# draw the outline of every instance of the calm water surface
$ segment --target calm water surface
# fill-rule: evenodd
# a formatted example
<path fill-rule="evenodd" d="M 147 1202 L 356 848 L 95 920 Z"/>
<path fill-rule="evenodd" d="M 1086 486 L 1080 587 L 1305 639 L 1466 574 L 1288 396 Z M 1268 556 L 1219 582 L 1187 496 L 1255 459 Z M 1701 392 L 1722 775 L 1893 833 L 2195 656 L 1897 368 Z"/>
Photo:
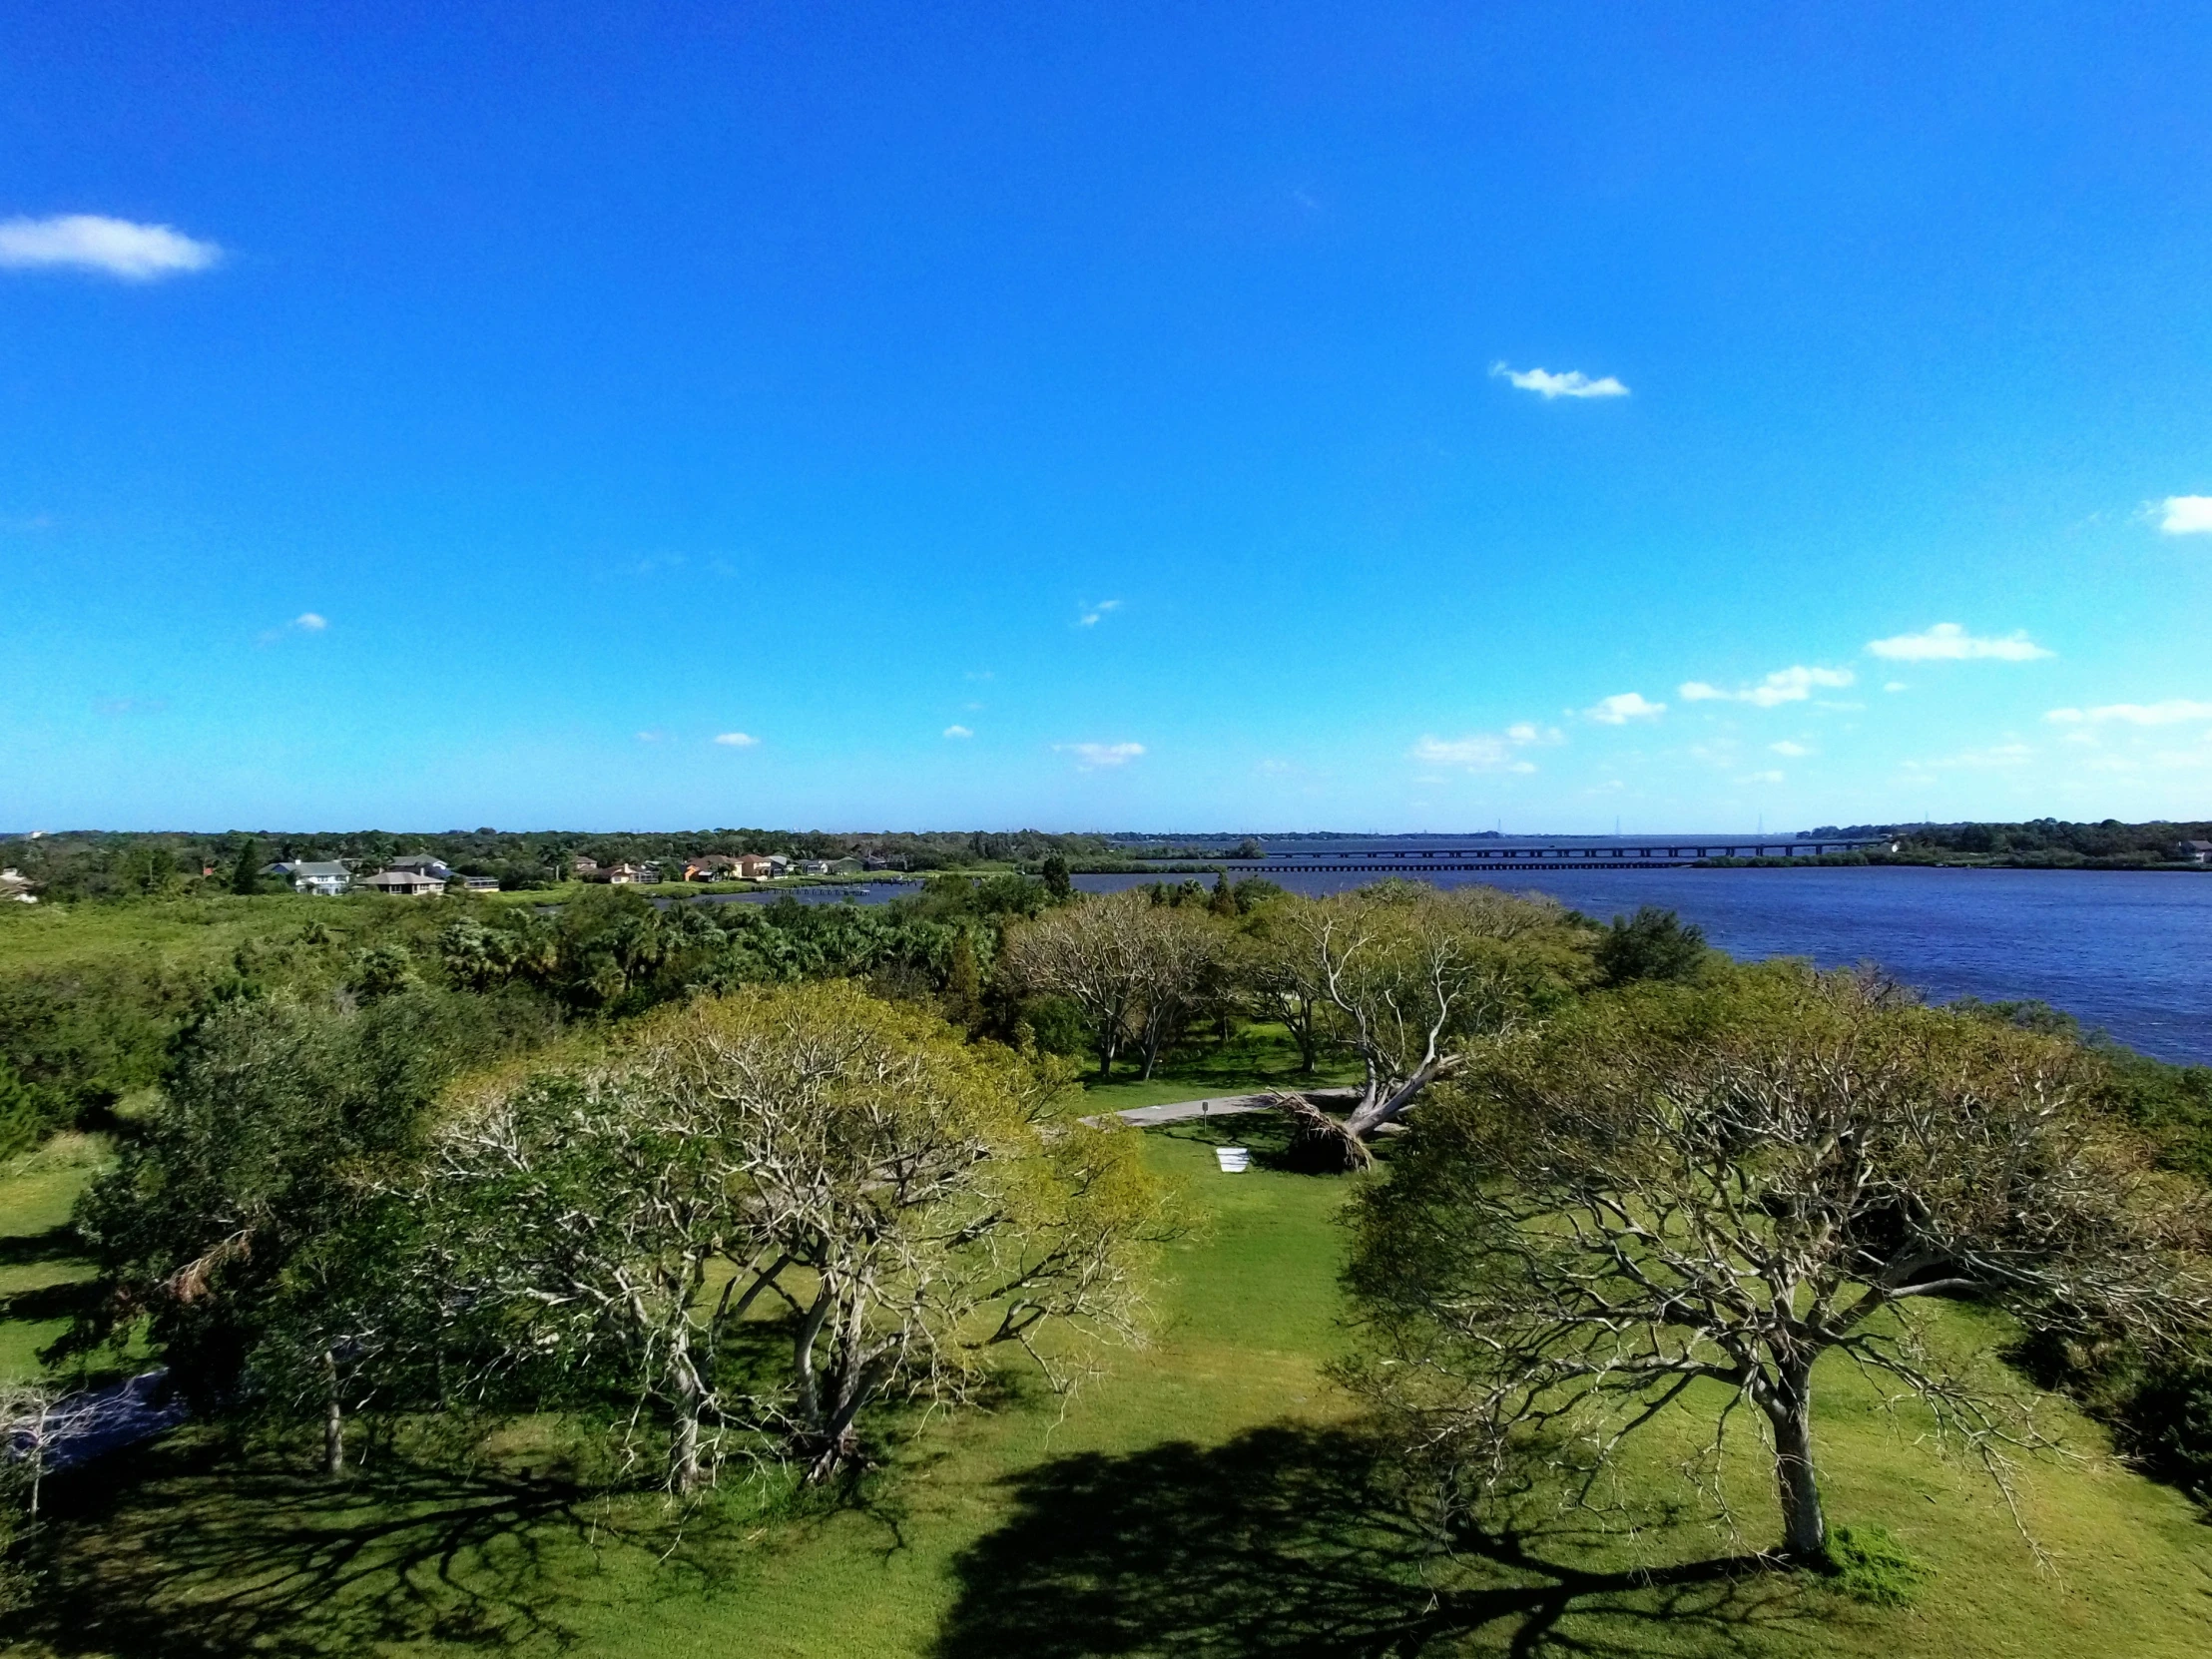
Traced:
<path fill-rule="evenodd" d="M 1825 967 L 1874 961 L 1937 1001 L 1962 996 L 2041 999 L 2143 1052 L 2176 1062 L 2212 1064 L 2212 876 L 2159 873 L 1865 867 L 1774 869 L 1659 867 L 1525 872 L 1500 878 L 1440 871 L 1428 877 L 1440 886 L 1489 879 L 1515 890 L 1538 889 L 1589 915 L 1605 919 L 1645 903 L 1667 906 L 1704 928 L 1711 942 L 1739 957 L 1806 955 Z M 1320 893 L 1361 884 L 1362 874 L 1290 874 L 1269 876 L 1298 891 Z M 1078 876 L 1085 890 L 1112 890 L 1148 877 Z"/>

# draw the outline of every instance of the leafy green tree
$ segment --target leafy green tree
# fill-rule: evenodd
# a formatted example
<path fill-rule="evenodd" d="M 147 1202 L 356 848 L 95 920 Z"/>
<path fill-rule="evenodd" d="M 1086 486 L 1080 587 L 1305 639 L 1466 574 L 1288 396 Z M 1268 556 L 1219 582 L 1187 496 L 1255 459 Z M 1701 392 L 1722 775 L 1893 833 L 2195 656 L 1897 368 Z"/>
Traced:
<path fill-rule="evenodd" d="M 955 935 L 949 955 L 943 998 L 945 1017 L 952 1023 L 965 1029 L 973 1029 L 983 1018 L 982 986 L 972 936 L 963 929 Z"/>
<path fill-rule="evenodd" d="M 230 880 L 231 891 L 241 895 L 253 895 L 263 890 L 263 881 L 260 872 L 263 861 L 262 845 L 256 837 L 248 836 L 243 841 L 233 865 Z"/>
<path fill-rule="evenodd" d="M 125 847 L 117 856 L 114 865 L 115 879 L 121 890 L 135 896 L 157 897 L 174 891 L 181 882 L 181 874 L 175 858 L 164 844 L 152 841 L 139 841 Z"/>
<path fill-rule="evenodd" d="M 1753 1410 L 1771 1442 L 1787 1556 L 1820 1564 L 1827 1549 L 1812 1422 L 1816 1366 L 1842 1354 L 1933 1414 L 1944 1437 L 1971 1449 L 2001 1481 L 2006 1447 L 2041 1444 L 2030 1421 L 1951 1341 L 1930 1342 L 1922 1311 L 1932 1298 L 1970 1297 L 2010 1309 L 2038 1330 L 2124 1329 L 2152 1348 L 2194 1340 L 2212 1317 L 2212 1238 L 2203 1189 L 2154 1169 L 2148 1146 L 2103 1111 L 2095 1064 L 2072 1043 L 1911 1003 L 1879 981 L 1776 963 L 1697 987 L 1653 984 L 1587 1003 L 1491 1054 L 1424 1107 L 1417 1136 L 1386 1182 L 1361 1191 L 1349 1279 L 1375 1347 L 1359 1381 L 1395 1423 L 1406 1449 L 1465 1504 L 1504 1499 L 1533 1468 L 1586 1495 L 1626 1437 L 1684 1411 L 1714 1416 L 1702 1479 L 1725 1508 L 1720 1462 L 1737 1404 Z"/>
<path fill-rule="evenodd" d="M 395 940 L 368 946 L 355 953 L 345 983 L 345 987 L 365 1002 L 419 987 L 421 983 L 412 952 Z"/>
<path fill-rule="evenodd" d="M 35 1145 L 45 1130 L 45 1121 L 33 1091 L 25 1084 L 4 1056 L 0 1056 L 0 1158 L 10 1157 Z"/>
<path fill-rule="evenodd" d="M 1067 859 L 1055 851 L 1044 859 L 1040 868 L 1040 875 L 1051 903 L 1058 904 L 1069 902 L 1073 893 L 1072 880 Z"/>
<path fill-rule="evenodd" d="M 255 1404 L 287 1411 L 310 1399 L 325 1423 L 325 1458 L 341 1457 L 340 1407 L 374 1392 L 377 1368 L 399 1341 L 390 1321 L 402 1305 L 376 1287 L 394 1271 L 394 1240 L 406 1230 L 405 1212 L 379 1193 L 416 1151 L 433 1100 L 455 1074 L 541 1040 L 549 1031 L 543 1012 L 527 1000 L 416 990 L 391 994 L 350 1013 L 288 994 L 236 996 L 212 1005 L 181 1037 L 156 1112 L 124 1143 L 117 1167 L 94 1183 L 78 1206 L 77 1225 L 102 1266 L 104 1299 L 70 1338 L 77 1349 L 143 1338 L 203 1410 Z"/>
<path fill-rule="evenodd" d="M 1208 906 L 1213 914 L 1226 920 L 1235 920 L 1241 913 L 1242 908 L 1236 892 L 1229 880 L 1227 869 L 1217 870 L 1217 880 Z"/>
<path fill-rule="evenodd" d="M 1616 917 L 1597 941 L 1594 959 L 1606 985 L 1619 985 L 1644 979 L 1683 980 L 1696 978 L 1713 956 L 1701 927 L 1683 923 L 1673 910 L 1647 904 L 1639 907 L 1630 918 Z"/>

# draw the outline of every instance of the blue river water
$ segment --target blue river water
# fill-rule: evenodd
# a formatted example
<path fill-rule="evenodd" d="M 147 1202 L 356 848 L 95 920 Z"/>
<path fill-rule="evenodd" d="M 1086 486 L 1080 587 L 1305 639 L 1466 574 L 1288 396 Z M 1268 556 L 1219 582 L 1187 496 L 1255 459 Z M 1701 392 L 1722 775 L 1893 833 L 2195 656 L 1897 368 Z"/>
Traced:
<path fill-rule="evenodd" d="M 1438 885 L 1484 880 L 1516 890 L 1539 890 L 1602 920 L 1648 903 L 1665 906 L 1704 928 L 1711 942 L 1739 957 L 1805 956 L 1826 967 L 1875 962 L 1934 1000 L 2039 998 L 2142 1052 L 2175 1062 L 2212 1065 L 2212 874 L 1852 866 L 1737 869 L 1661 866 L 1429 874 Z M 881 902 L 916 888 L 889 882 L 803 890 L 808 900 Z M 1295 890 L 1318 893 L 1359 885 L 1367 874 L 1269 871 L 1268 876 Z M 1169 876 L 1081 875 L 1076 885 L 1097 892 Z"/>

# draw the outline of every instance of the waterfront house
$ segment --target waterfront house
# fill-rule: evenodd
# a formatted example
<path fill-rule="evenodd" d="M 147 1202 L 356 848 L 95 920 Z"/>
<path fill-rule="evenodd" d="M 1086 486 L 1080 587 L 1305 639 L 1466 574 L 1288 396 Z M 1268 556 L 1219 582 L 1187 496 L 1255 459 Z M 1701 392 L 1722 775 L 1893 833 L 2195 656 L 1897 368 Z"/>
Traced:
<path fill-rule="evenodd" d="M 659 866 L 649 863 L 619 863 L 608 868 L 599 878 L 613 884 L 653 884 L 660 880 Z"/>
<path fill-rule="evenodd" d="M 829 872 L 835 875 L 858 874 L 863 872 L 864 867 L 859 857 L 847 856 L 830 862 Z"/>
<path fill-rule="evenodd" d="M 775 872 L 768 857 L 751 853 L 739 855 L 734 861 L 736 872 L 739 878 L 749 880 L 764 880 L 770 878 Z"/>
<path fill-rule="evenodd" d="M 830 861 L 823 859 L 805 859 L 799 861 L 797 867 L 800 874 L 807 875 L 829 875 L 831 871 Z"/>
<path fill-rule="evenodd" d="M 453 871 L 436 855 L 424 853 L 400 856 L 389 861 L 387 868 L 396 871 L 408 871 L 431 876 L 441 881 L 451 880 Z"/>
<path fill-rule="evenodd" d="M 351 870 L 341 861 L 296 860 L 274 867 L 288 878 L 294 890 L 301 893 L 322 896 L 336 896 L 347 891 L 352 882 Z"/>
<path fill-rule="evenodd" d="M 459 878 L 467 892 L 494 892 L 499 890 L 500 884 L 497 876 L 483 875 L 464 875 Z"/>
<path fill-rule="evenodd" d="M 2177 856 L 2184 860 L 2202 864 L 2212 864 L 2212 840 L 2190 839 L 2179 843 L 2176 849 Z"/>
<path fill-rule="evenodd" d="M 687 881 L 712 881 L 733 879 L 739 859 L 729 855 L 709 854 L 687 860 L 682 877 Z"/>
<path fill-rule="evenodd" d="M 593 877 L 599 872 L 599 866 L 592 857 L 578 856 L 571 860 L 570 868 L 572 874 L 582 877 Z"/>
<path fill-rule="evenodd" d="M 443 879 L 415 869 L 391 869 L 363 879 L 357 884 L 364 888 L 397 896 L 423 896 L 442 893 L 446 887 Z"/>

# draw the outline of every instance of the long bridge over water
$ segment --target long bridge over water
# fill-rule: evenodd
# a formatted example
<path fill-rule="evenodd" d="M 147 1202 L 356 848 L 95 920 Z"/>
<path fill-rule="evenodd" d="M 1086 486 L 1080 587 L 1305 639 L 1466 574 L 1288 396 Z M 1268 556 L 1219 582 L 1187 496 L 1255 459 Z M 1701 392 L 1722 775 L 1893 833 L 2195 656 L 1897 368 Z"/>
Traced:
<path fill-rule="evenodd" d="M 1586 842 L 1564 839 L 1437 847 L 1390 847 L 1339 852 L 1270 852 L 1263 858 L 1225 858 L 1217 861 L 1226 868 L 1249 873 L 1349 873 L 1416 875 L 1433 871 L 1553 870 L 1687 864 L 1714 858 L 1799 858 L 1888 846 L 1883 837 L 1800 839 L 1793 837 L 1674 837 L 1646 842 L 1619 841 Z"/>

